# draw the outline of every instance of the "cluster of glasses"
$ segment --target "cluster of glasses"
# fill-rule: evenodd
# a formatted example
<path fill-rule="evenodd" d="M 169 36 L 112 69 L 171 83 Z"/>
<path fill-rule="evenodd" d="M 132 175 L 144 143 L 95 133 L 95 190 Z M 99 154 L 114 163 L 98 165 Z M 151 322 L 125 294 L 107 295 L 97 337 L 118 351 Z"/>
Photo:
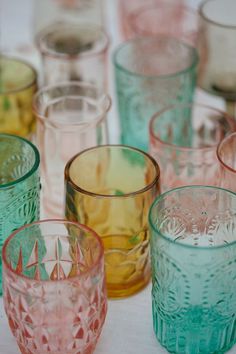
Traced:
<path fill-rule="evenodd" d="M 223 353 L 236 344 L 236 116 L 235 112 L 236 90 L 236 0 L 207 0 L 201 3 L 198 11 L 191 9 L 181 0 L 119 0 L 119 19 L 122 41 L 112 53 L 117 103 L 121 134 L 119 146 L 110 141 L 107 118 L 112 104 L 108 91 L 109 40 L 104 26 L 104 4 L 98 0 L 46 0 L 37 2 L 37 12 L 48 9 L 42 23 L 36 23 L 35 42 L 42 59 L 42 69 L 39 73 L 27 62 L 4 55 L 0 56 L 0 250 L 0 287 L 10 327 L 23 354 L 92 354 L 95 349 L 107 314 L 107 298 L 123 298 L 135 294 L 146 286 L 152 276 L 152 306 L 154 331 L 158 340 L 169 352 L 178 354 Z M 197 87 L 225 100 L 225 109 L 219 109 L 194 100 Z"/>

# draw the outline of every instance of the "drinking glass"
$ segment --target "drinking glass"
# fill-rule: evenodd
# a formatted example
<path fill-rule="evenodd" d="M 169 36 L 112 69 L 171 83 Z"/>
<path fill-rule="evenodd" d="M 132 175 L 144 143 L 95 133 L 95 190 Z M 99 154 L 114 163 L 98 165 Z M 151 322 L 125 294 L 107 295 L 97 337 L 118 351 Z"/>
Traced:
<path fill-rule="evenodd" d="M 114 53 L 113 59 L 115 69 L 116 87 L 121 130 L 121 143 L 137 147 L 146 151 L 148 150 L 148 126 L 151 116 L 157 111 L 171 104 L 188 102 L 192 100 L 195 86 L 196 76 L 196 68 L 198 61 L 197 53 L 195 49 L 180 41 L 174 38 L 161 35 L 153 37 L 139 37 L 128 41 L 118 46 Z"/>
<path fill-rule="evenodd" d="M 219 166 L 217 160 L 216 151 L 218 143 L 230 132 L 236 131 L 236 124 L 234 120 L 224 112 L 214 108 L 201 104 L 191 103 L 192 104 L 174 105 L 160 111 L 153 116 L 150 123 L 150 153 L 155 158 L 159 165 L 161 170 L 160 184 L 162 192 L 181 186 L 198 184 L 203 185 L 220 185 Z"/>
<path fill-rule="evenodd" d="M 146 286 L 150 279 L 149 242 L 148 222 L 147 217 L 149 208 L 154 198 L 159 193 L 159 168 L 157 164 L 150 156 L 143 152 L 127 146 L 109 145 L 88 149 L 73 157 L 66 166 L 65 171 L 66 197 L 66 207 L 65 214 L 67 219 L 83 223 L 94 229 L 102 239 L 105 250 L 105 265 L 108 293 L 109 297 L 117 298 L 132 295 Z"/>
<path fill-rule="evenodd" d="M 0 132 L 12 134 L 30 138 L 31 135 L 35 127 L 35 122 L 32 111 L 32 99 L 37 87 L 37 75 L 35 69 L 27 63 L 21 60 L 5 56 L 0 56 Z"/>
<path fill-rule="evenodd" d="M 217 156 L 220 163 L 220 186 L 231 190 L 236 193 L 236 133 L 232 133 L 223 139 L 221 143 L 218 145 L 217 152 Z"/>
<path fill-rule="evenodd" d="M 50 25 L 39 32 L 36 38 L 36 42 L 42 58 L 43 84 L 50 84 L 59 83 L 63 81 L 82 81 L 89 82 L 103 88 L 106 88 L 107 82 L 107 66 L 106 64 L 109 40 L 103 29 L 94 24 L 87 24 L 81 23 L 75 24 L 67 22 L 59 22 Z"/>
<path fill-rule="evenodd" d="M 154 36 L 162 34 L 175 37 L 195 47 L 197 43 L 198 27 L 198 15 L 196 11 L 187 6 L 182 5 L 179 3 L 173 3 L 166 3 L 146 4 L 131 12 L 128 18 L 130 37 L 139 36 Z"/>
<path fill-rule="evenodd" d="M 2 293 L 2 246 L 4 241 L 10 234 L 12 232 L 25 224 L 39 219 L 39 196 L 40 192 L 39 173 L 39 161 L 40 163 L 39 153 L 37 149 L 33 144 L 21 137 L 5 134 L 0 134 L 0 296 Z"/>
<path fill-rule="evenodd" d="M 150 210 L 149 219 L 151 234 L 152 279 L 153 281 L 152 294 L 153 323 L 156 336 L 162 345 L 171 353 L 196 353 L 223 353 L 233 346 L 236 341 L 236 241 L 235 236 L 236 214 L 236 194 L 216 187 L 188 186 L 169 191 L 159 196 L 153 204 Z"/>
<path fill-rule="evenodd" d="M 235 0 L 208 0 L 201 3 L 200 10 L 199 9 L 200 19 L 199 41 L 198 45 L 200 57 L 199 74 L 199 86 L 205 90 L 213 94 L 221 97 L 225 99 L 227 105 L 227 109 L 230 114 L 235 115 L 236 85 L 236 68 L 235 64 L 236 50 L 236 43 L 235 39 L 236 35 L 236 19 L 235 15 L 236 11 L 236 4 Z"/>
<path fill-rule="evenodd" d="M 103 249 L 100 239 L 93 231 L 82 225 L 61 220 L 45 220 L 27 225 L 14 232 L 6 241 L 3 247 L 3 270 L 4 304 L 10 328 L 22 353 L 29 354 L 55 353 L 60 354 L 92 354 L 102 330 L 107 310 L 107 304 L 104 275 L 104 264 Z"/>
<path fill-rule="evenodd" d="M 33 107 L 37 120 L 37 141 L 41 155 L 42 163 L 42 196 L 44 213 L 48 217 L 63 217 L 64 168 L 69 159 L 78 152 L 84 149 L 92 146 L 105 144 L 108 142 L 107 121 L 107 114 L 111 105 L 111 99 L 99 88 L 93 85 L 87 83 L 73 82 L 68 82 L 49 86 L 41 89 L 36 95 L 34 99 Z"/>

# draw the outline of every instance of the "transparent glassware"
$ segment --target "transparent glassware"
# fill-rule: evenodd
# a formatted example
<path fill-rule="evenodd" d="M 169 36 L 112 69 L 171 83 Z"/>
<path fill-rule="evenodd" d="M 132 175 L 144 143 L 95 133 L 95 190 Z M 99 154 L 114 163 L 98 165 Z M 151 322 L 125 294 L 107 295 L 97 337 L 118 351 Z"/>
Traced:
<path fill-rule="evenodd" d="M 217 150 L 217 154 L 218 160 L 220 164 L 220 186 L 231 190 L 236 193 L 236 133 L 232 133 L 224 138 L 218 146 Z"/>
<path fill-rule="evenodd" d="M 66 82 L 42 88 L 34 97 L 33 109 L 37 120 L 37 142 L 41 156 L 42 192 L 43 212 L 46 217 L 62 217 L 64 212 L 63 208 L 64 194 L 64 167 L 70 158 L 82 150 L 95 145 L 102 145 L 108 143 L 107 114 L 111 105 L 111 99 L 104 91 L 91 84 L 78 82 Z"/>
<path fill-rule="evenodd" d="M 32 110 L 32 102 L 33 96 L 37 89 L 37 74 L 34 68 L 27 63 L 21 60 L 5 56 L 0 56 L 0 133 L 5 133 L 17 135 L 24 137 L 30 138 L 35 128 L 35 122 Z"/>
<path fill-rule="evenodd" d="M 175 37 L 193 46 L 196 46 L 198 33 L 198 13 L 190 7 L 183 5 L 177 1 L 176 3 L 166 2 L 168 3 L 159 3 L 140 6 L 138 9 L 130 13 L 128 18 L 129 28 L 129 33 L 128 37 L 141 36 L 154 36 L 162 34 Z"/>
<path fill-rule="evenodd" d="M 149 139 L 148 130 L 149 122 L 153 114 L 157 111 L 171 104 L 178 103 L 186 103 L 192 101 L 196 80 L 196 71 L 198 60 L 197 50 L 174 38 L 161 35 L 153 37 L 139 37 L 125 42 L 118 46 L 114 52 L 113 59 L 115 74 L 117 98 L 118 107 L 121 130 L 121 143 L 136 147 L 148 152 Z"/>
<path fill-rule="evenodd" d="M 38 220 L 40 211 L 40 191 L 39 168 L 40 159 L 38 150 L 33 144 L 23 138 L 16 136 L 1 133 L 0 136 L 0 296 L 2 292 L 2 246 L 5 240 L 10 234 L 12 232 L 25 224 Z"/>
<path fill-rule="evenodd" d="M 200 18 L 199 40 L 198 45 L 200 60 L 198 80 L 199 86 L 206 91 L 225 99 L 227 105 L 227 109 L 229 113 L 235 116 L 236 86 L 236 68 L 234 59 L 236 56 L 236 43 L 235 39 L 236 35 L 236 19 L 235 15 L 236 11 L 236 2 L 233 0 L 207 0 L 202 3 L 199 10 Z"/>
<path fill-rule="evenodd" d="M 107 85 L 107 57 L 109 42 L 108 36 L 102 28 L 94 24 L 82 23 L 75 24 L 67 22 L 58 22 L 47 27 L 40 31 L 36 37 L 36 41 L 37 47 L 41 55 L 43 76 L 43 85 L 58 83 L 65 81 L 82 81 L 89 82 L 105 89 Z"/>
<path fill-rule="evenodd" d="M 47 26 L 59 21 L 66 21 L 72 23 L 93 23 L 103 27 L 104 23 L 104 7 L 103 0 L 39 0 L 34 0 L 33 15 L 33 30 L 35 34 L 36 34 Z"/>
<path fill-rule="evenodd" d="M 104 252 L 100 239 L 93 231 L 82 225 L 61 220 L 45 220 L 27 225 L 14 232 L 6 241 L 3 247 L 3 270 L 4 304 L 10 328 L 22 353 L 31 354 L 53 353 L 62 354 L 68 353 L 75 354 L 92 354 L 101 333 L 107 310 L 107 302 L 104 271 Z"/>
<path fill-rule="evenodd" d="M 226 135 L 236 130 L 236 124 L 233 118 L 226 113 L 212 107 L 195 103 L 189 104 L 175 105 L 168 107 L 160 111 L 153 116 L 150 122 L 150 154 L 155 158 L 159 165 L 161 170 L 160 184 L 162 192 L 178 187 L 186 185 L 211 185 L 220 186 L 220 181 L 219 166 L 216 154 L 217 145 Z"/>
<path fill-rule="evenodd" d="M 236 290 L 236 243 L 235 239 L 236 211 L 236 194 L 216 187 L 188 186 L 169 191 L 159 196 L 153 204 L 150 210 L 149 219 L 151 234 L 151 250 L 153 287 L 152 292 L 153 324 L 155 333 L 158 340 L 169 352 L 181 354 L 190 353 L 224 353 L 236 343 Z"/>
<path fill-rule="evenodd" d="M 146 286 L 150 279 L 149 242 L 148 222 L 147 217 L 149 208 L 154 198 L 159 192 L 159 168 L 157 164 L 150 156 L 143 152 L 126 146 L 113 145 L 94 147 L 84 151 L 72 158 L 67 164 L 65 170 L 66 199 L 65 208 L 65 215 L 67 219 L 84 223 L 95 230 L 102 239 L 105 250 L 105 265 L 108 295 L 112 298 L 126 297 L 137 292 Z"/>

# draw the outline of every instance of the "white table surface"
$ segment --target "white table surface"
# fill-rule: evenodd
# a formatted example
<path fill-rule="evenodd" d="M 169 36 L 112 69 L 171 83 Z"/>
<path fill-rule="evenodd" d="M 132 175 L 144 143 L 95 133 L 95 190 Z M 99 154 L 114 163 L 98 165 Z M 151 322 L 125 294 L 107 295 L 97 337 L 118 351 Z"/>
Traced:
<path fill-rule="evenodd" d="M 151 284 L 140 293 L 126 299 L 109 301 L 108 313 L 102 333 L 94 354 L 162 354 L 167 353 L 156 340 L 152 327 L 151 298 Z M 17 53 L 30 61 L 34 62 L 35 58 L 33 54 L 22 52 L 22 47 L 25 43 L 29 43 L 31 39 L 29 30 L 31 23 L 32 4 L 34 0 L 0 0 L 0 51 Z M 0 354 L 18 354 L 19 350 L 9 328 L 3 306 L 2 298 L 0 296 Z M 108 25 L 110 29 L 111 43 L 111 52 L 119 40 L 116 33 L 117 25 L 117 20 L 115 6 L 116 0 L 107 0 L 108 11 L 110 15 L 108 21 Z M 116 143 L 118 140 L 119 129 L 117 121 L 115 101 L 113 98 L 113 108 L 110 114 L 109 121 L 110 134 L 112 143 Z M 113 77 L 110 60 L 110 95 L 114 98 L 114 90 Z M 205 95 L 203 99 L 207 99 L 208 103 L 215 103 L 215 98 L 209 97 Z M 189 0 L 191 5 L 196 6 L 199 0 Z M 236 346 L 227 353 L 236 354 Z M 202 93 L 198 94 L 197 98 L 202 100 Z M 16 48 L 21 48 L 18 52 Z"/>

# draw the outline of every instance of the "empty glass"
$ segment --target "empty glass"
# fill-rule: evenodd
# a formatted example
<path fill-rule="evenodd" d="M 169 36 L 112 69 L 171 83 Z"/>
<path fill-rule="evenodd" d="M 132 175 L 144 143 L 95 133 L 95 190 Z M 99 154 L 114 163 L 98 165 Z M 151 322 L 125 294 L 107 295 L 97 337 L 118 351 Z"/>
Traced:
<path fill-rule="evenodd" d="M 236 341 L 236 247 L 235 227 L 236 223 L 236 194 L 220 188 L 197 186 L 191 186 L 172 190 L 159 196 L 153 204 L 150 210 L 149 218 L 151 237 L 152 278 L 153 282 L 152 295 L 154 331 L 158 340 L 169 352 L 181 354 L 192 353 L 223 353 L 233 346 Z"/>
<path fill-rule="evenodd" d="M 73 157 L 66 166 L 65 171 L 66 197 L 66 209 L 65 214 L 67 219 L 84 223 L 95 230 L 102 239 L 105 250 L 105 261 L 108 295 L 113 298 L 129 296 L 144 288 L 150 279 L 149 244 L 149 234 L 147 226 L 147 217 L 150 206 L 154 198 L 159 192 L 159 168 L 157 164 L 150 156 L 143 152 L 127 146 L 109 145 L 88 149 Z"/>
<path fill-rule="evenodd" d="M 6 134 L 0 134 L 0 296 L 2 293 L 2 255 L 1 251 L 4 240 L 15 230 L 25 224 L 39 219 L 39 213 L 40 209 L 39 205 L 40 199 L 39 163 L 40 163 L 39 153 L 36 147 L 28 141 L 20 137 Z"/>
<path fill-rule="evenodd" d="M 226 137 L 225 138 L 219 145 L 217 149 L 217 156 L 220 163 L 220 185 L 221 187 L 229 189 L 235 192 L 236 192 L 236 133 L 232 133 Z"/>
<path fill-rule="evenodd" d="M 100 89 L 93 85 L 87 83 L 73 82 L 68 82 L 42 88 L 35 96 L 33 108 L 37 119 L 37 141 L 41 155 L 42 165 L 42 188 L 43 206 L 44 212 L 47 217 L 63 217 L 64 185 L 64 168 L 69 159 L 78 152 L 84 149 L 92 146 L 105 144 L 108 142 L 107 121 L 107 113 L 110 109 L 111 103 L 110 97 Z"/>
<path fill-rule="evenodd" d="M 0 132 L 12 134 L 30 138 L 35 126 L 35 122 L 32 110 L 32 102 L 33 96 L 37 88 L 37 75 L 35 69 L 27 63 L 21 60 L 4 56 L 0 56 Z"/>
<path fill-rule="evenodd" d="M 7 239 L 3 247 L 3 268 L 4 304 L 10 328 L 22 353 L 29 354 L 55 353 L 60 354 L 92 354 L 102 330 L 107 310 L 107 303 L 104 272 L 104 256 L 102 244 L 98 236 L 91 230 L 80 224 L 57 220 L 47 220 L 27 225 L 16 231 Z"/>
<path fill-rule="evenodd" d="M 234 120 L 225 113 L 212 107 L 194 103 L 195 104 L 175 105 L 167 108 L 155 114 L 150 123 L 150 153 L 157 161 L 161 169 L 161 192 L 163 192 L 179 186 L 196 184 L 207 185 L 220 185 L 219 166 L 217 161 L 216 150 L 218 144 L 227 134 L 236 130 L 236 124 Z"/>
<path fill-rule="evenodd" d="M 65 22 L 59 22 L 45 28 L 37 34 L 36 42 L 42 58 L 42 62 L 43 80 L 44 84 L 51 84 L 66 81 L 83 81 L 92 83 L 102 88 L 106 88 L 107 82 L 107 65 L 106 65 L 109 40 L 105 32 L 98 26 L 94 24 L 86 24 L 82 23 L 76 24 Z"/>
<path fill-rule="evenodd" d="M 149 143 L 148 128 L 149 122 L 153 114 L 157 111 L 171 104 L 191 101 L 194 93 L 196 74 L 196 68 L 198 61 L 197 53 L 195 49 L 174 38 L 160 35 L 153 37 L 139 37 L 128 41 L 122 44 L 115 50 L 113 58 L 115 70 L 116 86 L 119 113 L 121 129 L 121 143 L 134 146 L 147 151 Z"/>

